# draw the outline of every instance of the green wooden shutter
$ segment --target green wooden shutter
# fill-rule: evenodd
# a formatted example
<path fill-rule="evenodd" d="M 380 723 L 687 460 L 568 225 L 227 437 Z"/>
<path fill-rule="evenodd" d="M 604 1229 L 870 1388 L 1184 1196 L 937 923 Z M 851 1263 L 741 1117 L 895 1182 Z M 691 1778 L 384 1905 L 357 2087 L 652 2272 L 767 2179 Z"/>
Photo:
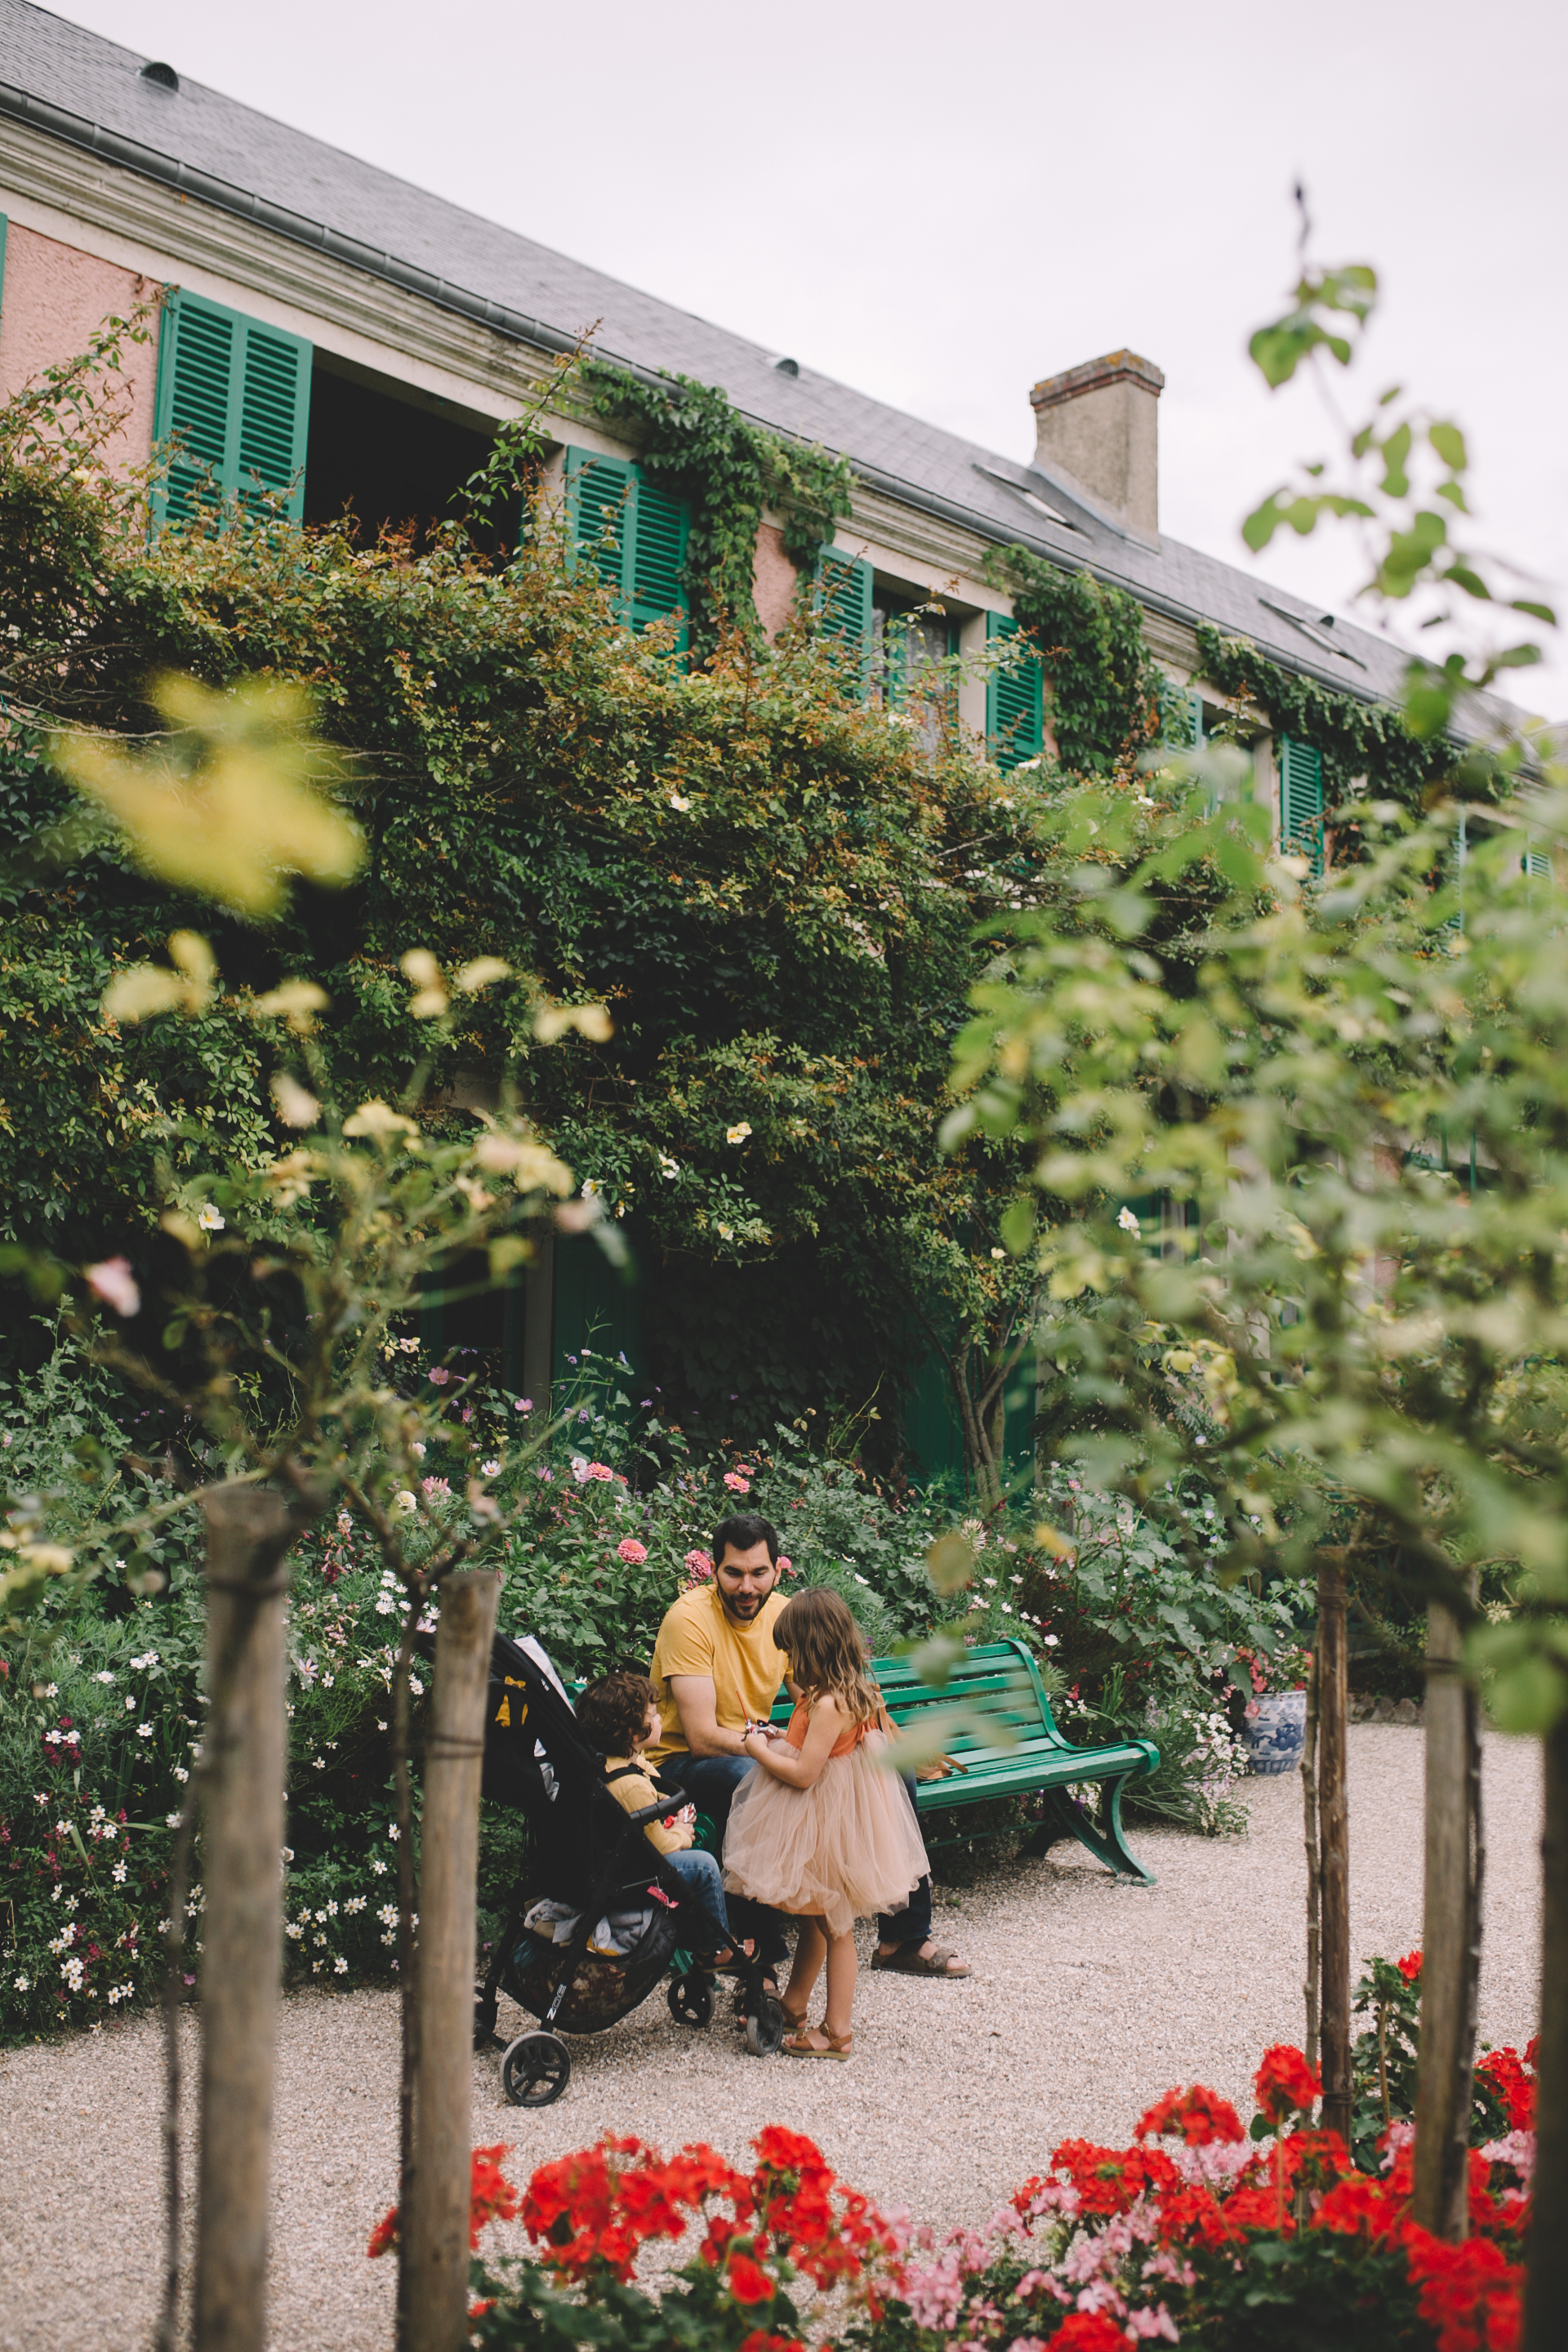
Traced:
<path fill-rule="evenodd" d="M 855 677 L 857 691 L 863 696 L 868 686 L 873 622 L 873 578 L 871 566 L 863 559 L 847 557 L 833 550 L 824 550 L 819 558 L 815 597 L 820 633 L 825 641 L 843 653 L 846 667 Z"/>
<path fill-rule="evenodd" d="M 1005 668 L 993 669 L 987 682 L 986 731 L 995 762 L 1005 772 L 1038 756 L 1044 748 L 1043 667 L 1037 656 L 1032 654 Z M 1019 624 L 1010 617 L 989 612 L 986 616 L 986 644 L 1005 643 L 1016 637 Z"/>
<path fill-rule="evenodd" d="M 617 613 L 626 625 L 638 631 L 672 614 L 682 617 L 678 649 L 686 651 L 684 571 L 689 526 L 689 506 L 645 479 L 634 463 L 573 447 L 565 452 L 569 520 L 574 546 L 590 560 L 614 597 Z"/>
<path fill-rule="evenodd" d="M 301 339 L 176 289 L 165 307 L 161 329 L 154 439 L 172 446 L 172 459 L 156 503 L 159 521 L 180 521 L 214 491 L 259 508 L 267 492 L 279 496 L 291 520 L 302 516 L 312 345 Z"/>
<path fill-rule="evenodd" d="M 1167 681 L 1161 695 L 1162 744 L 1173 751 L 1201 749 L 1204 740 L 1203 701 L 1200 694 Z"/>
<path fill-rule="evenodd" d="M 1525 850 L 1521 862 L 1522 871 L 1529 877 L 1552 881 L 1553 875 L 1552 862 L 1550 852 L 1531 847 Z"/>
<path fill-rule="evenodd" d="M 685 618 L 684 572 L 689 520 L 688 504 L 648 482 L 634 468 L 633 525 L 629 586 L 632 625 L 640 630 L 653 622 L 676 614 Z M 684 626 L 678 642 L 683 651 L 686 644 Z"/>
<path fill-rule="evenodd" d="M 1289 737 L 1279 738 L 1280 838 L 1282 850 L 1306 858 L 1313 876 L 1321 876 L 1324 863 L 1323 803 L 1321 756 L 1317 749 Z"/>

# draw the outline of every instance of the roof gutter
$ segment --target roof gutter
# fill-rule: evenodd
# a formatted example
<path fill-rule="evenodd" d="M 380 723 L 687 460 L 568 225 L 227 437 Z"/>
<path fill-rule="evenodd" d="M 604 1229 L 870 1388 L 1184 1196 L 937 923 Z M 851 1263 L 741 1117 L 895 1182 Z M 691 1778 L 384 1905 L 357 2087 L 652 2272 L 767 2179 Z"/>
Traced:
<path fill-rule="evenodd" d="M 199 170 L 143 143 L 45 101 L 15 85 L 0 82 L 0 114 L 9 115 L 77 147 L 399 288 L 510 340 L 563 356 L 578 349 L 577 340 L 533 316 L 519 313 L 371 246 Z M 868 488 L 998 545 L 1022 544 L 1068 570 L 1086 572 L 1164 616 L 1194 628 L 1209 616 L 1029 530 L 1014 529 L 843 453 L 852 471 Z M 1384 699 L 1373 691 L 1270 646 L 1266 658 L 1369 704 Z M 661 384 L 669 379 L 618 354 L 601 355 L 647 385 Z M 764 418 L 751 420 L 776 432 Z"/>

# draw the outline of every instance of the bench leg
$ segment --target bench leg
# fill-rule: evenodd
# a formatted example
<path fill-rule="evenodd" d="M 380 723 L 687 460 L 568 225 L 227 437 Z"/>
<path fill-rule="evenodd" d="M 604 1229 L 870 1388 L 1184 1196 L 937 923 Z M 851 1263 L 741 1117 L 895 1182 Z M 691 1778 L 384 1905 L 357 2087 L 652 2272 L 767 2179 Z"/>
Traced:
<path fill-rule="evenodd" d="M 1039 1828 L 1025 1842 L 1021 1852 L 1033 1858 L 1042 1858 L 1056 1843 L 1073 1835 L 1116 1875 L 1152 1887 L 1155 1876 L 1136 1860 L 1126 1844 L 1121 1815 L 1121 1792 L 1130 1773 L 1105 1782 L 1101 1826 L 1098 1826 L 1060 1788 L 1045 1791 L 1045 1812 Z"/>

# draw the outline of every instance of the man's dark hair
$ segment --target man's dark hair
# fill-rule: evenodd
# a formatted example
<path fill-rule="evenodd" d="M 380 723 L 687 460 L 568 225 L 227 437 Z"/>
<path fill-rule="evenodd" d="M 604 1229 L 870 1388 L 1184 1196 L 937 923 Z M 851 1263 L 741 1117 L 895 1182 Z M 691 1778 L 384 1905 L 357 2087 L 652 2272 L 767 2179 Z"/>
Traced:
<path fill-rule="evenodd" d="M 773 1525 L 758 1513 L 742 1513 L 726 1517 L 715 1530 L 712 1539 L 712 1559 L 716 1570 L 721 1561 L 727 1547 L 742 1552 L 751 1549 L 760 1543 L 766 1543 L 771 1563 L 776 1568 L 780 1550 L 780 1538 Z"/>
<path fill-rule="evenodd" d="M 617 1671 L 585 1686 L 575 1702 L 578 1723 L 592 1746 L 604 1755 L 630 1755 L 631 1742 L 645 1727 L 649 1707 L 658 1702 L 653 1684 L 644 1675 Z"/>

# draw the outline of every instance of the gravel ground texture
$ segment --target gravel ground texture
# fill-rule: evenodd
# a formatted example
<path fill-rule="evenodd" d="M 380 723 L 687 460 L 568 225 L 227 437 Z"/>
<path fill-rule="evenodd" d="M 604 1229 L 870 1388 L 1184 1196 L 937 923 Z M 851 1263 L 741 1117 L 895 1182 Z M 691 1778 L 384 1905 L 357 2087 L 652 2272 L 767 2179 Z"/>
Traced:
<path fill-rule="evenodd" d="M 614 2127 L 670 2148 L 700 2138 L 739 2159 L 762 2125 L 776 2120 L 813 2135 L 845 2179 L 892 2209 L 942 2228 L 981 2221 L 1071 2133 L 1121 2146 L 1143 2106 L 1177 2082 L 1205 2081 L 1249 2113 L 1250 2078 L 1265 2045 L 1302 2040 L 1303 1859 L 1298 1775 L 1249 1782 L 1250 1835 L 1217 1843 L 1139 1824 L 1131 1842 L 1159 1878 L 1154 1889 L 1119 1885 L 1080 1848 L 991 1867 L 963 1890 L 939 1888 L 938 1932 L 974 1963 L 971 1980 L 946 1985 L 862 1973 L 851 2064 L 753 2060 L 723 2018 L 704 2034 L 675 2026 L 658 1995 L 607 2035 L 575 2042 L 571 2086 L 556 2106 L 526 2115 L 502 2102 L 493 2054 L 474 2062 L 474 2140 L 511 2144 L 514 2177 Z M 154 2022 L 143 2018 L 61 2044 L 0 2054 L 0 2352 L 91 2342 L 101 2352 L 137 2352 L 150 2341 L 161 2264 L 160 2041 Z M 270 2341 L 282 2352 L 384 2352 L 391 2345 L 392 2265 L 365 2261 L 365 2238 L 394 2197 L 397 2009 L 390 1994 L 293 1997 L 283 2015 L 278 2086 Z M 1539 1939 L 1540 1763 L 1533 1742 L 1489 1738 L 1484 1770 L 1488 1855 L 1480 2021 L 1483 2041 L 1523 2044 L 1536 2023 Z M 1400 1955 L 1421 1940 L 1422 1737 L 1405 1727 L 1362 1725 L 1350 1731 L 1352 1957 Z M 532 2022 L 503 2003 L 502 2031 Z M 189 2066 L 196 2060 L 195 2021 L 186 2021 Z"/>

